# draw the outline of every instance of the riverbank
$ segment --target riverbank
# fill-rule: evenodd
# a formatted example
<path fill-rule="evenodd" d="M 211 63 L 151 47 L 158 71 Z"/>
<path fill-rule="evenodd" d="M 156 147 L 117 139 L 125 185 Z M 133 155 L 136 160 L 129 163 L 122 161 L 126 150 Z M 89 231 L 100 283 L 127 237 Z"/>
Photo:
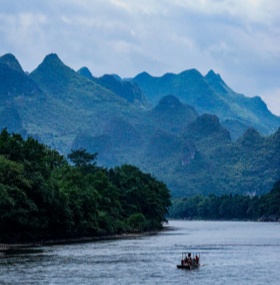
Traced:
<path fill-rule="evenodd" d="M 106 235 L 87 237 L 72 238 L 50 239 L 42 240 L 30 243 L 26 242 L 27 243 L 0 243 L 0 252 L 5 253 L 25 253 L 30 251 L 35 252 L 41 247 L 46 246 L 69 244 L 84 243 L 101 241 L 105 240 L 126 239 L 138 238 L 140 237 L 156 235 L 161 232 L 174 230 L 173 228 L 165 224 L 162 229 L 151 231 L 135 233 L 127 233 L 111 235 Z"/>

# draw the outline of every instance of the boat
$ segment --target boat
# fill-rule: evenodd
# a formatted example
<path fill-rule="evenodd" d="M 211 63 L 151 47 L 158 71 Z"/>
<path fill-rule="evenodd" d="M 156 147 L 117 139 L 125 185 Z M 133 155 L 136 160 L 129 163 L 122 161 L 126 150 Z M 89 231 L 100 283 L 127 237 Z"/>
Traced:
<path fill-rule="evenodd" d="M 195 255 L 191 253 L 187 252 L 183 252 L 182 255 L 181 264 L 177 265 L 177 268 L 180 269 L 184 269 L 191 270 L 196 269 L 200 267 L 200 254 L 195 254 Z"/>

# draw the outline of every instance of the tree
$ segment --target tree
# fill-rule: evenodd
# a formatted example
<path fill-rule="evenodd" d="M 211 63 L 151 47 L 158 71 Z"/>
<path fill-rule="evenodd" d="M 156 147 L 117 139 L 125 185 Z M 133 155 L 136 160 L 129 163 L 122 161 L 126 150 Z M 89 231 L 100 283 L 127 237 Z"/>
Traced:
<path fill-rule="evenodd" d="M 128 219 L 128 226 L 134 231 L 141 232 L 145 230 L 147 226 L 147 221 L 145 217 L 142 213 L 134 213 L 136 214 L 132 214 Z"/>
<path fill-rule="evenodd" d="M 86 149 L 82 148 L 80 148 L 76 150 L 71 150 L 71 153 L 67 155 L 67 157 L 75 166 L 76 167 L 81 169 L 84 173 L 88 173 L 92 171 L 96 168 L 96 165 L 97 153 L 92 154 L 86 151 Z"/>
<path fill-rule="evenodd" d="M 97 153 L 92 154 L 87 152 L 86 149 L 82 148 L 80 148 L 76 150 L 71 150 L 71 153 L 67 156 L 70 160 L 76 167 L 80 167 L 90 165 L 96 165 L 96 163 L 95 161 L 97 157 Z"/>

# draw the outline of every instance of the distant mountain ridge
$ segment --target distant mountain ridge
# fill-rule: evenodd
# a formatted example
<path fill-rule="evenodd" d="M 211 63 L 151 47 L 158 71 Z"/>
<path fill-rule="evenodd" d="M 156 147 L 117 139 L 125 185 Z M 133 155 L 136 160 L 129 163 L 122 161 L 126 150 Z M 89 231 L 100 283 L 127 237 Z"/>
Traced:
<path fill-rule="evenodd" d="M 83 67 L 77 71 L 79 74 L 89 79 L 98 84 L 111 91 L 122 98 L 123 98 L 129 102 L 135 104 L 144 109 L 150 107 L 149 103 L 147 99 L 142 93 L 139 87 L 135 83 L 125 80 L 123 80 L 119 77 L 115 75 L 110 75 L 106 74 L 99 78 L 94 77 L 91 73 L 88 68 L 84 67 Z"/>
<path fill-rule="evenodd" d="M 279 127 L 280 121 L 280 117 L 273 115 L 267 108 L 266 104 L 258 97 L 249 98 L 237 93 L 230 89 L 222 79 L 220 75 L 211 70 L 204 76 L 194 69 L 190 69 L 177 74 L 167 73 L 160 77 L 154 77 L 145 72 L 138 75 L 131 80 L 137 84 L 143 92 L 154 105 L 158 103 L 160 99 L 167 94 L 171 94 L 177 97 L 183 102 L 192 106 L 201 114 L 207 113 L 216 115 L 221 119 L 221 124 L 228 128 L 232 135 L 233 139 L 237 139 L 249 127 L 253 127 L 265 135 L 273 133 Z"/>
<path fill-rule="evenodd" d="M 85 67 L 76 72 L 62 62 L 56 54 L 47 55 L 41 64 L 29 74 L 24 72 L 16 58 L 12 54 L 0 56 L 0 128 L 7 127 L 9 132 L 16 132 L 26 136 L 30 135 L 66 155 L 70 150 L 82 147 L 93 153 L 98 152 L 98 163 L 108 168 L 125 163 L 135 165 L 157 177 L 166 183 L 174 196 L 180 196 L 196 194 L 208 194 L 239 193 L 260 194 L 270 190 L 275 181 L 280 178 L 280 128 L 279 117 L 272 115 L 259 97 L 250 98 L 237 94 L 228 87 L 219 75 L 210 70 L 205 77 L 196 70 L 188 70 L 177 75 L 170 73 L 158 78 L 143 73 L 130 80 L 121 79 L 118 75 L 105 75 L 99 78 L 93 76 L 89 70 Z M 267 137 L 262 134 L 270 132 Z"/>

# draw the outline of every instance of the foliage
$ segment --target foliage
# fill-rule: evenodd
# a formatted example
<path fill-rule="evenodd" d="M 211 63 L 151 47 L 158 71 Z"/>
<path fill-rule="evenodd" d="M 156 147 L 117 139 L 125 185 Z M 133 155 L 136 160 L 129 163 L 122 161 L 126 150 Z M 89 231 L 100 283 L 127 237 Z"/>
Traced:
<path fill-rule="evenodd" d="M 24 72 L 13 55 L 0 56 L 0 128 L 8 127 L 9 132 L 21 133 L 25 138 L 29 135 L 50 146 L 66 156 L 72 149 L 86 148 L 89 153 L 98 153 L 98 161 L 100 165 L 110 168 L 124 164 L 132 164 L 147 172 L 152 173 L 157 179 L 164 181 L 175 197 L 191 196 L 197 194 L 208 195 L 212 193 L 219 195 L 231 193 L 240 194 L 260 195 L 268 192 L 280 175 L 280 129 L 272 135 L 264 137 L 251 129 L 241 136 L 245 129 L 252 126 L 262 133 L 273 133 L 280 123 L 280 118 L 271 114 L 259 97 L 249 98 L 232 91 L 219 76 L 212 71 L 203 77 L 197 70 L 190 70 L 177 74 L 167 74 L 161 77 L 153 77 L 145 73 L 131 80 L 122 80 L 115 75 L 107 75 L 97 79 L 92 76 L 83 76 L 64 64 L 55 54 L 51 54 L 29 75 Z M 155 103 L 160 102 L 155 108 L 148 107 L 143 92 Z M 229 132 L 224 129 L 225 124 L 229 129 L 232 138 L 232 128 L 236 133 L 234 142 L 230 139 Z M 184 102 L 198 107 L 199 117 L 196 110 Z M 84 171 L 95 166 L 89 165 L 80 169 Z M 206 111 L 213 115 L 204 115 Z"/>
<path fill-rule="evenodd" d="M 170 205 L 170 195 L 164 183 L 158 181 L 149 174 L 146 174 L 140 171 L 137 167 L 129 165 L 124 165 L 121 167 L 117 167 L 112 171 L 110 173 L 110 178 L 120 191 L 120 199 L 122 204 L 126 206 L 124 216 L 127 219 L 131 219 L 131 216 L 135 214 L 142 213 L 146 220 L 146 225 L 144 229 L 148 230 L 161 227 L 161 223 L 168 211 Z"/>
<path fill-rule="evenodd" d="M 147 222 L 145 216 L 141 213 L 135 213 L 137 214 L 132 214 L 128 219 L 128 226 L 132 228 L 133 229 L 135 229 L 140 232 L 144 230 L 145 230 Z"/>
<path fill-rule="evenodd" d="M 68 156 L 75 165 L 70 164 L 66 159 L 57 152 L 29 137 L 26 141 L 19 134 L 9 134 L 5 128 L 0 135 L 0 241 L 12 242 L 54 238 L 61 238 L 110 234 L 157 229 L 161 227 L 170 204 L 169 192 L 165 185 L 147 174 L 142 173 L 138 168 L 128 165 L 109 170 L 96 166 L 96 160 L 97 154 L 90 154 L 84 149 L 73 150 Z"/>
<path fill-rule="evenodd" d="M 275 183 L 273 188 L 269 193 L 259 196 L 228 195 L 217 196 L 213 195 L 206 196 L 198 195 L 186 198 L 174 199 L 172 203 L 172 207 L 170 209 L 170 218 L 189 219 L 223 220 L 231 220 L 235 219 L 242 220 L 253 220 L 276 221 L 280 219 L 280 180 Z"/>

